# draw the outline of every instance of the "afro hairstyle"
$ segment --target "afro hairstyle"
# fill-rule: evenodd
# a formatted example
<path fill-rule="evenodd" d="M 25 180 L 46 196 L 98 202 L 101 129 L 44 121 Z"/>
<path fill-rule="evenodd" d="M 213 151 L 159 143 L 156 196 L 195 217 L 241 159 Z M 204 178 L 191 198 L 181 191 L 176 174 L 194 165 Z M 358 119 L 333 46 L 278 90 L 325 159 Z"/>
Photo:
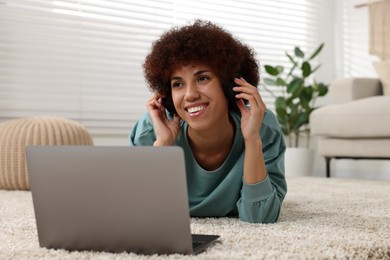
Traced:
<path fill-rule="evenodd" d="M 192 24 L 180 27 L 175 27 L 163 33 L 159 39 L 153 43 L 151 51 L 146 57 L 143 67 L 145 78 L 149 86 L 150 90 L 163 96 L 171 96 L 171 88 L 170 84 L 172 73 L 180 67 L 198 63 L 202 64 L 206 64 L 210 67 L 220 80 L 224 88 L 226 94 L 229 90 L 226 89 L 229 84 L 238 74 L 255 87 L 259 84 L 259 66 L 255 58 L 255 51 L 232 36 L 233 35 L 219 26 L 208 21 L 199 20 L 195 20 Z M 237 109 L 235 102 L 231 100 L 229 103 L 229 109 Z"/>

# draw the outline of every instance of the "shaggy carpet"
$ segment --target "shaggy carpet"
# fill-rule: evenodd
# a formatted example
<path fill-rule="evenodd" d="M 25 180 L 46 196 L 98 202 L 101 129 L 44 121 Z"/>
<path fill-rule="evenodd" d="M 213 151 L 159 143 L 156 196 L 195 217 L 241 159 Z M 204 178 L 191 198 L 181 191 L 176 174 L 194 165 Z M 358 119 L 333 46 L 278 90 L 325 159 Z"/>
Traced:
<path fill-rule="evenodd" d="M 217 234 L 221 236 L 220 240 L 206 251 L 198 256 L 168 255 L 160 256 L 154 255 L 148 256 L 124 253 L 116 254 L 101 252 L 73 252 L 40 248 L 38 242 L 31 196 L 31 192 L 21 191 L 10 191 L 0 190 L 0 259 L 159 259 L 390 259 L 390 181 L 373 181 L 350 179 L 330 179 L 310 177 L 288 177 L 289 191 L 284 203 L 279 221 L 275 224 L 253 224 L 245 223 L 235 218 L 191 218 L 191 225 L 193 233 Z"/>

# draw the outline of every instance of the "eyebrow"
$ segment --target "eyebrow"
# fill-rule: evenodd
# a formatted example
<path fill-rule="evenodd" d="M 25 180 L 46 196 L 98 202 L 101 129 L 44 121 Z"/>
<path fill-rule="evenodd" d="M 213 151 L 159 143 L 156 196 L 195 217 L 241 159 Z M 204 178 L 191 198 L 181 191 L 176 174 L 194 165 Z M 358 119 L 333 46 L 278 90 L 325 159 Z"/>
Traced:
<path fill-rule="evenodd" d="M 197 76 L 206 72 L 209 72 L 209 70 L 205 69 L 204 70 L 200 70 L 195 72 L 193 75 L 193 76 Z M 180 80 L 183 78 L 179 77 L 172 77 L 171 80 Z"/>

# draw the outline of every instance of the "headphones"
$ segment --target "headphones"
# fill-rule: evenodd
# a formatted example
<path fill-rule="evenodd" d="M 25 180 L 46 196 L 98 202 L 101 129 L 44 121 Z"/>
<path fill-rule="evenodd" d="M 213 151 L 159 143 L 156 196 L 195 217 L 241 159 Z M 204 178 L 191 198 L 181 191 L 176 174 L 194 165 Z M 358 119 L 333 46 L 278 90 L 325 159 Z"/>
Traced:
<path fill-rule="evenodd" d="M 231 106 L 236 107 L 236 103 L 235 103 L 237 100 L 235 96 L 237 94 L 233 89 L 233 88 L 238 85 L 234 82 L 234 78 L 223 88 L 225 96 L 228 99 L 229 107 Z M 162 99 L 162 103 L 164 106 L 172 116 L 177 113 L 172 100 L 171 92 L 169 92 L 166 97 Z M 235 74 L 235 78 L 239 78 L 243 75 L 239 72 Z"/>
<path fill-rule="evenodd" d="M 172 115 L 177 114 L 176 110 L 174 106 L 172 98 L 171 91 L 170 91 L 166 94 L 168 95 L 164 98 L 162 98 L 162 102 L 163 106 L 167 109 L 171 116 L 174 116 Z"/>

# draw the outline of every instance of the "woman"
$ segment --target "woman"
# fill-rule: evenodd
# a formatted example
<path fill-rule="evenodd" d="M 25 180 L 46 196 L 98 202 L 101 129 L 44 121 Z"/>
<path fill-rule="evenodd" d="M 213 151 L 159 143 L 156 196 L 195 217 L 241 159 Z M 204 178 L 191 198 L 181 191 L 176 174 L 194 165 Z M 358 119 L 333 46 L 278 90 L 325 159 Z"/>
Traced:
<path fill-rule="evenodd" d="M 287 189 L 284 173 L 284 159 L 285 145 L 279 125 L 273 113 L 267 109 L 256 87 L 259 80 L 258 66 L 252 50 L 221 28 L 209 22 L 197 20 L 191 25 L 173 28 L 162 35 L 153 45 L 151 52 L 146 58 L 144 65 L 145 78 L 154 94 L 147 104 L 148 111 L 134 126 L 129 137 L 131 145 L 178 146 L 183 148 L 185 156 L 190 212 L 191 216 L 208 217 L 238 215 L 241 220 L 256 223 L 271 223 L 277 221 Z"/>

